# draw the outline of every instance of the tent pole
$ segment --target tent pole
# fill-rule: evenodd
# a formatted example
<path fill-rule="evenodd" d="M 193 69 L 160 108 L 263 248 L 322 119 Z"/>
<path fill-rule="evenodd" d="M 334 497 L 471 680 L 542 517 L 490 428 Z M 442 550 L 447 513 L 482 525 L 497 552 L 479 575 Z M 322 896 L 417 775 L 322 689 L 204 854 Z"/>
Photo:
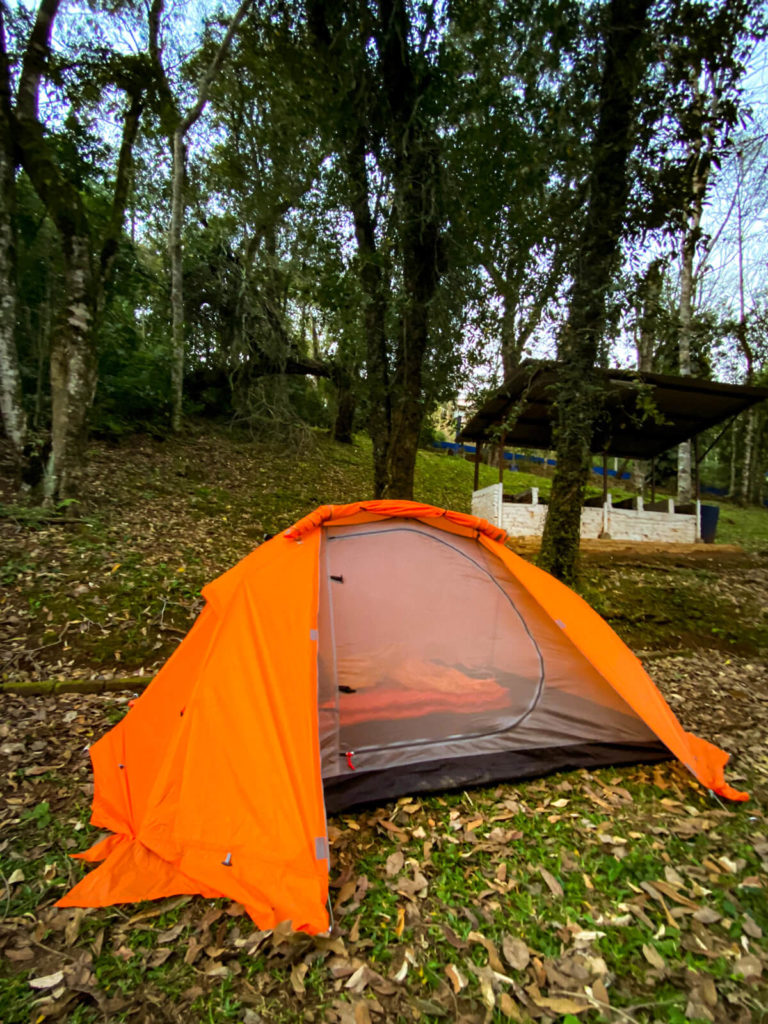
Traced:
<path fill-rule="evenodd" d="M 695 435 L 693 439 L 694 457 L 694 489 L 695 497 L 698 501 L 700 497 L 700 483 L 699 460 L 699 454 L 698 435 Z"/>
<path fill-rule="evenodd" d="M 506 437 L 506 435 L 502 435 L 499 444 L 499 450 L 498 454 L 499 458 L 499 482 L 503 484 L 504 462 L 504 448 Z"/>
<path fill-rule="evenodd" d="M 602 458 L 603 480 L 603 506 L 607 503 L 608 488 L 607 465 L 607 453 L 603 452 Z"/>
<path fill-rule="evenodd" d="M 475 460 L 474 475 L 473 490 L 476 491 L 479 489 L 479 475 L 482 447 L 482 441 L 477 440 L 476 445 Z"/>

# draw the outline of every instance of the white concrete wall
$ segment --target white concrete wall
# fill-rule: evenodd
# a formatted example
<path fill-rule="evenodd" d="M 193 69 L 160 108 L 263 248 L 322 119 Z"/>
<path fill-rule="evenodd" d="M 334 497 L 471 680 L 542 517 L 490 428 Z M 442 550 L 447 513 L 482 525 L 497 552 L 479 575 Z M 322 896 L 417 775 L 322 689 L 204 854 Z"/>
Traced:
<path fill-rule="evenodd" d="M 531 536 L 540 535 L 543 531 L 547 509 L 545 505 L 513 504 L 504 504 L 502 508 L 502 519 L 500 524 L 510 536 Z"/>
<path fill-rule="evenodd" d="M 610 498 L 603 507 L 583 507 L 580 532 L 583 539 L 596 539 L 604 535 L 616 540 L 664 543 L 694 543 L 699 537 L 700 504 L 695 515 L 648 511 L 643 508 L 641 499 L 637 509 L 617 509 L 612 506 Z M 506 530 L 510 536 L 537 536 L 542 534 L 547 511 L 547 505 L 519 503 L 502 503 L 503 485 L 498 483 L 473 493 L 472 513 Z"/>
<path fill-rule="evenodd" d="M 697 515 L 686 515 L 674 513 L 656 512 L 627 509 L 611 509 L 609 515 L 608 533 L 612 539 L 664 543 L 693 543 L 698 539 Z"/>
<path fill-rule="evenodd" d="M 482 518 L 497 526 L 501 524 L 503 486 L 500 482 L 473 492 L 472 501 L 472 514 Z"/>

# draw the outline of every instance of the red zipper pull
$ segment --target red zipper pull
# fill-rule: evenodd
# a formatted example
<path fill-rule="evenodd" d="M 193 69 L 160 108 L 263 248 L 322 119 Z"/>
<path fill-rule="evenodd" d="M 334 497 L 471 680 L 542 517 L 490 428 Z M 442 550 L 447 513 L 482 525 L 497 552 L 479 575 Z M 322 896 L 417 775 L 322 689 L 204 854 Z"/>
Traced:
<path fill-rule="evenodd" d="M 345 755 L 347 762 L 348 767 L 352 770 L 356 770 L 356 766 L 353 764 L 352 759 L 355 753 L 354 751 L 346 751 Z"/>

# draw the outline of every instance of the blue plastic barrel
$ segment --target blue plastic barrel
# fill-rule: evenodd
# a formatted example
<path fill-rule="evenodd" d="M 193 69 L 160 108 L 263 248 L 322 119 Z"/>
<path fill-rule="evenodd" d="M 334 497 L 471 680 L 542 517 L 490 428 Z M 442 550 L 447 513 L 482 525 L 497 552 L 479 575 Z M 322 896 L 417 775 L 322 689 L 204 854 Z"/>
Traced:
<path fill-rule="evenodd" d="M 706 543 L 714 543 L 715 539 L 717 524 L 720 510 L 719 506 L 702 504 L 700 507 L 700 517 L 701 539 Z"/>

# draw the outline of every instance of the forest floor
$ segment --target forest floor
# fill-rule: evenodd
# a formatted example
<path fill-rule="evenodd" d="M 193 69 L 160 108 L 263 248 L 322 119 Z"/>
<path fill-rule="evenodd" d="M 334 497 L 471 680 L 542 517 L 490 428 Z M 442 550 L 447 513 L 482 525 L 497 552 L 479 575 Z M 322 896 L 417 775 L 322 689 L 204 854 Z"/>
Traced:
<path fill-rule="evenodd" d="M 92 788 L 87 746 L 125 713 L 130 693 L 24 696 L 0 690 L 0 1019 L 7 1024 L 32 1021 L 325 1021 L 353 1023 L 452 1019 L 468 1021 L 745 1022 L 768 1020 L 768 512 L 745 512 L 745 549 L 735 549 L 742 512 L 723 506 L 727 545 L 681 550 L 585 552 L 582 591 L 641 657 L 685 727 L 730 750 L 729 781 L 753 795 L 748 803 L 723 806 L 674 763 L 559 774 L 539 781 L 401 801 L 332 819 L 332 887 L 337 926 L 329 938 L 256 931 L 238 904 L 184 897 L 135 907 L 59 912 L 52 904 L 83 872 L 67 853 L 87 847 L 98 834 L 87 822 Z M 316 505 L 370 495 L 370 449 L 314 440 L 298 453 L 208 429 L 173 441 L 133 438 L 118 446 L 93 445 L 86 500 L 76 521 L 49 519 L 6 503 L 0 511 L 0 682 L 13 686 L 32 680 L 142 681 L 151 677 L 184 635 L 200 608 L 199 588 L 248 552 L 264 535 L 284 528 Z M 473 467 L 460 460 L 420 452 L 416 488 L 420 500 L 468 511 Z"/>

